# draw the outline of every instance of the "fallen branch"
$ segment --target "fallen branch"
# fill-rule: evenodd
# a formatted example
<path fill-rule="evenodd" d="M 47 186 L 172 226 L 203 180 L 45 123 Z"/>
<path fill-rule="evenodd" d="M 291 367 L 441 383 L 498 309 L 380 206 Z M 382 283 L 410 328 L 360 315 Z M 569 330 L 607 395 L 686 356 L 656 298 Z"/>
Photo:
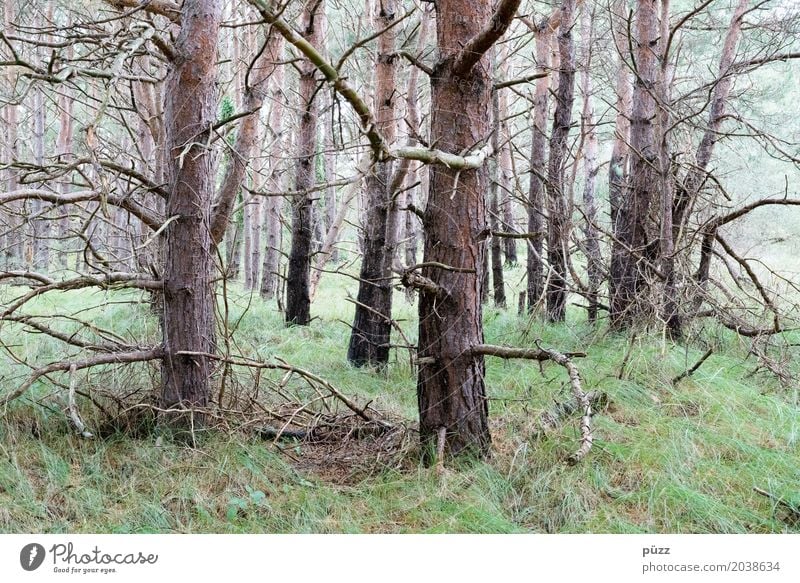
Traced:
<path fill-rule="evenodd" d="M 580 424 L 581 437 L 579 449 L 567 458 L 567 463 L 573 466 L 586 456 L 592 447 L 593 439 L 591 425 L 592 410 L 591 401 L 588 396 L 583 390 L 579 371 L 570 358 L 587 356 L 585 353 L 560 353 L 551 349 L 521 349 L 490 345 L 476 345 L 471 349 L 472 354 L 494 356 L 505 358 L 520 358 L 541 361 L 550 360 L 567 369 L 573 394 L 582 413 Z"/>
<path fill-rule="evenodd" d="M 64 371 L 77 370 L 107 364 L 121 364 L 154 360 L 163 358 L 164 352 L 160 347 L 148 350 L 102 354 L 87 359 L 75 361 L 60 361 L 35 370 L 20 387 L 0 400 L 0 407 L 5 407 L 12 401 L 24 394 L 39 378 L 55 372 Z"/>
<path fill-rule="evenodd" d="M 204 352 L 180 351 L 176 355 L 199 356 L 237 366 L 261 369 L 281 370 L 298 375 L 303 378 L 310 384 L 316 384 L 328 390 L 332 395 L 363 420 L 381 425 L 387 425 L 383 422 L 372 418 L 366 412 L 366 407 L 360 408 L 347 397 L 327 381 L 311 372 L 291 365 L 285 362 L 279 362 L 271 363 L 253 360 L 244 357 L 236 358 L 231 358 Z"/>
<path fill-rule="evenodd" d="M 672 384 L 675 385 L 682 380 L 690 376 L 699 369 L 702 365 L 713 353 L 713 349 L 708 349 L 704 355 L 690 368 L 678 375 L 672 379 Z"/>
<path fill-rule="evenodd" d="M 567 401 L 563 402 L 556 402 L 552 408 L 541 413 L 539 420 L 539 428 L 532 434 L 531 439 L 537 441 L 544 438 L 548 432 L 555 430 L 560 426 L 563 420 L 569 417 L 579 410 L 579 405 L 577 401 Z M 607 394 L 597 391 L 587 392 L 587 398 L 595 410 L 605 406 L 608 402 L 608 398 Z"/>
<path fill-rule="evenodd" d="M 758 487 L 754 487 L 753 490 L 760 495 L 774 501 L 776 505 L 789 511 L 792 523 L 794 524 L 800 521 L 800 508 L 784 500 L 783 498 L 777 497 L 769 492 Z"/>

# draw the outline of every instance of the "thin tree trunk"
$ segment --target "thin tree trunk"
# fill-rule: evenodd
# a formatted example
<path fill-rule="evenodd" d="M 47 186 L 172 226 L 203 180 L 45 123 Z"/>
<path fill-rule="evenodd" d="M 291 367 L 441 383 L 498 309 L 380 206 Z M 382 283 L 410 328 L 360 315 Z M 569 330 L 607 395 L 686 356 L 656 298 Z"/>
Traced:
<path fill-rule="evenodd" d="M 567 287 L 567 256 L 569 244 L 568 240 L 571 202 L 568 198 L 564 177 L 568 143 L 567 143 L 572 117 L 572 107 L 574 98 L 575 52 L 572 30 L 574 23 L 575 0 L 565 0 L 562 4 L 558 37 L 559 61 L 559 76 L 552 134 L 550 140 L 550 152 L 548 164 L 547 198 L 548 222 L 548 261 L 550 269 L 546 293 L 548 320 L 555 322 L 564 321 L 566 315 Z"/>
<path fill-rule="evenodd" d="M 584 138 L 584 185 L 583 200 L 586 223 L 584 234 L 584 243 L 587 260 L 588 284 L 588 320 L 592 323 L 596 322 L 598 314 L 598 292 L 602 278 L 602 259 L 600 249 L 600 238 L 597 226 L 598 212 L 596 196 L 596 185 L 599 168 L 597 164 L 598 142 L 592 97 L 593 88 L 591 70 L 593 30 L 593 14 L 589 5 L 583 5 L 581 17 L 582 57 L 581 90 L 583 102 L 582 123 Z"/>
<path fill-rule="evenodd" d="M 265 299 L 273 299 L 277 293 L 279 282 L 279 267 L 282 237 L 281 212 L 283 205 L 283 198 L 279 196 L 267 196 L 264 206 L 264 260 L 261 279 L 260 294 Z M 284 100 L 283 88 L 284 82 L 284 70 L 282 66 L 276 66 L 270 78 L 271 106 L 267 125 L 270 131 L 268 190 L 273 194 L 283 191 L 283 169 L 280 161 L 283 155 L 285 143 L 283 128 Z M 271 38 L 267 49 L 271 63 L 280 63 L 283 57 L 285 43 L 284 36 L 275 34 Z"/>
<path fill-rule="evenodd" d="M 32 201 L 31 210 L 35 218 L 31 222 L 32 229 L 31 238 L 33 266 L 38 271 L 46 272 L 49 265 L 49 239 L 51 220 L 38 217 L 44 211 L 45 205 L 40 201 Z M 46 112 L 43 90 L 39 89 L 34 89 L 33 122 L 33 142 L 35 164 L 40 167 L 44 166 Z"/>
<path fill-rule="evenodd" d="M 707 169 L 712 157 L 715 145 L 719 138 L 733 79 L 730 75 L 738 43 L 741 33 L 742 20 L 749 6 L 748 0 L 739 0 L 730 23 L 724 42 L 718 70 L 718 80 L 713 90 L 708 123 L 695 155 L 695 162 L 677 191 L 673 205 L 673 237 L 677 241 L 686 222 L 686 214 L 705 181 L 707 176 Z M 699 263 L 695 279 L 702 291 L 708 280 L 716 233 L 716 227 L 705 231 L 703 236 Z M 703 297 L 699 293 L 693 307 L 699 309 Z"/>
<path fill-rule="evenodd" d="M 626 187 L 628 180 L 628 176 L 630 128 L 630 120 L 632 100 L 632 88 L 629 64 L 630 54 L 627 36 L 628 26 L 627 0 L 614 0 L 611 10 L 611 28 L 618 59 L 615 87 L 616 99 L 616 111 L 615 130 L 612 154 L 609 166 L 609 199 L 612 230 L 616 229 L 618 211 L 626 195 Z"/>
<path fill-rule="evenodd" d="M 376 162 L 366 181 L 367 205 L 366 222 L 363 226 L 364 234 L 364 246 L 355 314 L 347 356 L 348 360 L 355 365 L 385 366 L 388 362 L 391 330 L 392 291 L 391 272 L 394 234 L 389 231 L 396 224 L 389 219 L 393 210 L 391 186 L 392 182 L 392 166 L 388 161 Z M 375 3 L 374 30 L 386 29 L 379 39 L 375 79 L 375 106 L 376 126 L 388 143 L 392 143 L 396 135 L 395 108 L 395 34 L 393 28 L 388 28 L 395 17 L 395 5 L 393 0 L 379 0 Z"/>
<path fill-rule="evenodd" d="M 162 406 L 203 407 L 209 403 L 211 366 L 207 358 L 180 352 L 211 353 L 215 349 L 214 306 L 211 282 L 214 264 L 210 232 L 212 199 L 214 195 L 214 160 L 197 139 L 198 133 L 206 131 L 216 120 L 217 45 L 221 18 L 220 4 L 214 0 L 185 0 L 182 8 L 181 27 L 175 45 L 176 58 L 166 80 L 164 113 L 167 150 L 170 156 L 167 216 L 176 218 L 166 227 L 166 250 L 164 280 L 163 344 L 165 355 L 162 370 Z M 195 425 L 203 419 L 194 418 L 190 420 Z"/>
<path fill-rule="evenodd" d="M 298 158 L 295 170 L 295 188 L 296 194 L 292 203 L 292 233 L 291 248 L 289 257 L 285 320 L 288 325 L 308 325 L 310 321 L 310 269 L 312 238 L 312 196 L 309 191 L 315 183 L 315 159 L 316 153 L 318 108 L 315 100 L 316 92 L 315 68 L 311 63 L 304 61 L 298 65 L 300 72 L 300 119 L 298 131 L 297 153 Z M 324 10 L 324 0 L 311 0 L 305 5 L 301 19 L 302 36 L 313 46 L 319 48 L 322 40 L 319 19 Z"/>
<path fill-rule="evenodd" d="M 497 98 L 497 111 L 495 117 L 495 124 L 499 147 L 496 151 L 498 168 L 497 170 L 499 217 L 502 216 L 503 230 L 512 232 L 516 230 L 511 192 L 512 178 L 512 148 L 511 139 L 506 120 L 509 114 L 508 101 L 508 91 L 501 90 L 495 92 L 493 99 Z M 516 265 L 518 260 L 517 251 L 517 239 L 508 237 L 502 240 L 503 251 L 506 265 Z M 508 48 L 506 44 L 500 44 L 497 51 L 497 58 L 499 62 L 497 79 L 508 79 Z"/>
<path fill-rule="evenodd" d="M 12 203 L 4 210 L 0 227 L 4 233 L 2 241 L 2 247 L 6 268 L 12 270 L 20 267 L 21 253 L 21 228 L 17 214 L 22 203 Z M 10 101 L 4 104 L 5 142 L 6 160 L 15 162 L 18 158 L 18 108 L 14 101 Z M 4 4 L 4 29 L 11 32 L 14 28 L 16 16 L 14 8 L 14 2 L 7 0 Z M 4 76 L 8 88 L 12 88 L 14 96 L 18 94 L 17 79 L 17 67 L 5 67 Z M 9 192 L 18 189 L 18 180 L 17 171 L 12 168 L 8 168 L 6 176 L 6 186 Z"/>
<path fill-rule="evenodd" d="M 670 108 L 672 73 L 672 67 L 669 63 L 666 42 L 669 37 L 670 25 L 669 20 L 670 0 L 662 0 L 658 50 L 661 61 L 655 93 L 657 97 L 657 137 L 659 149 L 659 158 L 658 163 L 660 199 L 660 264 L 664 282 L 660 312 L 661 319 L 664 323 L 666 336 L 673 340 L 678 340 L 683 336 L 675 269 L 675 248 L 673 224 L 674 190 L 674 182 L 671 169 L 672 165 L 669 143 L 669 127 L 671 123 Z"/>
<path fill-rule="evenodd" d="M 527 294 L 529 311 L 533 311 L 544 294 L 544 227 L 545 211 L 544 198 L 547 157 L 547 123 L 549 106 L 551 50 L 554 29 L 551 17 L 546 19 L 537 28 L 535 39 L 537 72 L 547 74 L 536 80 L 533 111 L 533 121 L 531 129 L 531 163 L 529 194 L 527 209 L 528 217 L 528 231 L 531 235 L 527 257 Z"/>
<path fill-rule="evenodd" d="M 500 130 L 500 120 L 499 91 L 494 91 L 492 97 L 492 107 L 494 122 L 494 127 L 492 139 L 495 156 L 490 162 L 490 182 L 488 194 L 489 198 L 489 214 L 490 228 L 493 232 L 500 230 L 499 212 L 500 184 L 502 171 L 499 152 L 501 147 Z M 506 308 L 506 301 L 503 268 L 502 247 L 501 237 L 493 236 L 491 242 L 491 268 L 493 293 L 495 307 Z"/>

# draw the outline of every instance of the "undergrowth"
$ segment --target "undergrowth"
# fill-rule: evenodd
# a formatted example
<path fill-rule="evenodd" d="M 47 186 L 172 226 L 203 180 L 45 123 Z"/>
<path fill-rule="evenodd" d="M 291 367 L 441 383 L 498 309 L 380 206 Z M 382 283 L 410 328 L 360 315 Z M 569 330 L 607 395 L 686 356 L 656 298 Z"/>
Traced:
<path fill-rule="evenodd" d="M 769 533 L 798 531 L 775 501 L 758 495 L 752 488 L 761 488 L 794 505 L 800 500 L 800 454 L 797 386 L 786 387 L 757 367 L 746 346 L 731 333 L 713 327 L 695 331 L 684 344 L 675 345 L 654 334 L 639 334 L 633 341 L 587 325 L 582 309 L 572 307 L 567 325 L 543 325 L 538 319 L 487 307 L 484 318 L 487 343 L 532 347 L 535 342 L 564 351 L 586 351 L 588 356 L 578 361 L 586 389 L 606 392 L 611 403 L 594 417 L 595 446 L 585 460 L 573 468 L 563 462 L 579 441 L 577 420 L 570 420 L 542 440 L 532 441 L 539 415 L 558 401 L 571 399 L 563 369 L 554 365 L 486 358 L 493 441 L 493 457 L 439 474 L 419 464 L 417 450 L 409 448 L 401 465 L 371 467 L 368 471 L 327 474 L 295 462 L 308 445 L 288 443 L 279 448 L 245 432 L 215 432 L 194 449 L 155 431 L 136 437 L 122 431 L 101 439 L 87 440 L 74 436 L 64 416 L 64 388 L 44 381 L 0 413 L 0 532 L 426 532 L 588 532 Z M 231 352 L 261 359 L 277 357 L 314 372 L 362 404 L 412 422 L 416 416 L 415 382 L 407 351 L 398 349 L 386 374 L 350 367 L 344 359 L 353 307 L 347 300 L 349 281 L 326 277 L 313 308 L 314 320 L 308 328 L 285 328 L 275 306 L 232 285 L 228 302 L 229 326 L 237 328 Z M 135 295 L 109 292 L 80 293 L 39 300 L 29 313 L 79 312 L 131 338 L 157 339 L 157 319 Z M 82 390 L 154 391 L 158 371 L 149 364 L 127 371 L 84 372 L 80 377 Z M 14 354 L 40 364 L 68 356 L 58 344 L 6 324 L 1 333 Z M 18 385 L 27 372 L 7 354 L 0 358 L 3 394 Z M 416 339 L 415 309 L 397 294 L 395 315 L 411 343 Z M 710 347 L 714 354 L 691 376 L 674 385 L 672 379 L 692 365 Z M 89 424 L 99 415 L 85 398 L 78 400 Z M 65 374 L 51 377 L 66 384 Z M 519 267 L 508 274 L 519 278 Z"/>

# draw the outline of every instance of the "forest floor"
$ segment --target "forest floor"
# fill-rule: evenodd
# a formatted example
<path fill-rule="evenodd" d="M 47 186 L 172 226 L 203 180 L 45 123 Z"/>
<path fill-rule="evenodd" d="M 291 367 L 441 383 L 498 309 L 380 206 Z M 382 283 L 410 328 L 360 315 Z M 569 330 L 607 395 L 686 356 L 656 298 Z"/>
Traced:
<path fill-rule="evenodd" d="M 737 533 L 798 532 L 782 505 L 753 491 L 756 486 L 796 506 L 800 501 L 800 413 L 796 381 L 786 388 L 748 356 L 749 343 L 713 326 L 695 332 L 684 345 L 674 345 L 655 335 L 639 334 L 633 341 L 587 325 L 583 309 L 571 307 L 568 325 L 550 326 L 508 310 L 485 308 L 486 343 L 533 347 L 534 342 L 563 351 L 586 351 L 589 356 L 577 360 L 587 390 L 606 392 L 611 402 L 594 416 L 595 447 L 576 467 L 563 462 L 578 445 L 578 422 L 574 417 L 540 441 L 531 440 L 541 413 L 557 402 L 572 399 L 563 369 L 555 365 L 487 358 L 487 379 L 494 446 L 493 458 L 438 473 L 421 465 L 412 432 L 416 411 L 415 381 L 405 349 L 397 349 L 387 374 L 351 368 L 345 358 L 353 305 L 345 299 L 353 284 L 348 278 L 326 276 L 312 310 L 315 317 L 310 327 L 286 329 L 275 306 L 230 285 L 226 311 L 237 331 L 234 352 L 260 358 L 278 357 L 315 373 L 358 402 L 408 422 L 410 432 L 405 449 L 385 463 L 354 448 L 350 470 L 339 462 L 335 471 L 325 471 L 326 453 L 314 460 L 313 445 L 284 443 L 281 448 L 242 431 L 213 432 L 195 449 L 153 432 L 134 437 L 121 432 L 88 441 L 73 434 L 64 418 L 64 389 L 43 382 L 0 414 L 0 532 L 249 532 L 313 533 L 360 532 Z M 156 336 L 158 322 L 146 305 L 124 303 L 131 295 L 118 292 L 67 293 L 33 306 L 38 313 L 69 311 L 134 335 Z M 141 364 L 136 382 L 124 373 L 84 373 L 81 386 L 126 391 L 134 381 L 147 391 L 154 387 L 158 369 Z M 64 357 L 57 345 L 39 336 L 17 334 L 11 350 L 41 364 Z M 399 292 L 395 297 L 396 317 L 412 343 L 416 336 L 415 308 Z M 8 392 L 24 379 L 25 369 L 0 356 L 1 392 Z M 711 347 L 714 354 L 691 376 L 674 385 L 672 379 L 694 364 Z M 512 288 L 521 281 L 521 267 L 505 271 Z M 88 401 L 78 401 L 90 426 L 95 415 Z M 52 377 L 65 384 L 66 375 Z"/>

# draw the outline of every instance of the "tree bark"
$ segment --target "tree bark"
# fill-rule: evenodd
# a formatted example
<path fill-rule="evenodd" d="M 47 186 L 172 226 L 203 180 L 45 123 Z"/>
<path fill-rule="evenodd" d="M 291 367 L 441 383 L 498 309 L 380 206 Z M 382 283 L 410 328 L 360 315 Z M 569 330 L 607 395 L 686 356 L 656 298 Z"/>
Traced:
<path fill-rule="evenodd" d="M 281 222 L 281 211 L 283 204 L 283 198 L 278 196 L 267 196 L 264 206 L 264 226 L 265 236 L 264 261 L 261 280 L 260 293 L 264 299 L 273 299 L 277 293 L 279 282 L 279 267 L 282 237 Z M 281 192 L 283 188 L 283 169 L 280 162 L 285 146 L 285 141 L 283 125 L 284 105 L 283 87 L 284 83 L 284 72 L 282 66 L 277 66 L 270 77 L 271 106 L 267 125 L 270 130 L 269 163 L 269 179 L 267 183 L 271 193 Z M 272 63 L 280 63 L 283 57 L 285 42 L 284 37 L 276 34 L 271 37 L 267 48 Z"/>
<path fill-rule="evenodd" d="M 494 91 L 492 97 L 492 106 L 494 125 L 492 139 L 495 155 L 490 162 L 490 185 L 488 193 L 489 199 L 489 225 L 492 232 L 500 231 L 499 215 L 500 211 L 500 184 L 502 171 L 499 152 L 501 147 L 500 122 L 499 91 Z M 503 243 L 501 237 L 493 236 L 491 240 L 491 269 L 494 303 L 495 307 L 506 308 L 506 301 L 503 267 L 502 247 Z"/>
<path fill-rule="evenodd" d="M 612 246 L 611 277 L 611 326 L 617 330 L 629 327 L 638 315 L 638 301 L 646 291 L 644 272 L 645 255 L 647 251 L 648 237 L 647 221 L 653 198 L 653 187 L 659 181 L 656 166 L 658 158 L 654 121 L 656 110 L 654 96 L 657 73 L 656 43 L 659 31 L 658 24 L 657 0 L 639 0 L 636 5 L 634 50 L 638 75 L 634 83 L 630 138 L 632 155 L 630 187 L 625 198 L 621 202 L 615 226 L 615 239 Z"/>
<path fill-rule="evenodd" d="M 300 86 L 299 90 L 300 106 L 300 117 L 297 146 L 298 158 L 295 170 L 295 188 L 296 194 L 292 203 L 292 236 L 288 268 L 285 322 L 289 325 L 308 325 L 310 321 L 310 267 L 313 232 L 312 227 L 312 196 L 309 191 L 315 183 L 315 166 L 314 162 L 316 154 L 318 109 L 315 97 L 316 93 L 315 66 L 304 60 L 297 66 L 300 70 Z M 319 48 L 322 40 L 318 17 L 324 10 L 324 0 L 310 0 L 304 7 L 301 19 L 302 37 L 314 47 Z"/>
<path fill-rule="evenodd" d="M 615 233 L 619 207 L 626 196 L 626 189 L 629 173 L 628 168 L 629 158 L 630 122 L 632 95 L 632 87 L 628 62 L 630 54 L 627 36 L 628 26 L 627 0 L 614 0 L 611 9 L 611 30 L 618 58 L 617 70 L 615 83 L 616 103 L 616 113 L 615 130 L 612 154 L 609 166 L 609 200 L 612 229 Z"/>
<path fill-rule="evenodd" d="M 682 328 L 675 268 L 675 245 L 673 223 L 674 193 L 675 194 L 669 138 L 669 128 L 671 124 L 670 105 L 673 68 L 670 64 L 669 48 L 667 44 L 670 28 L 669 18 L 670 0 L 661 0 L 661 12 L 659 42 L 659 57 L 661 61 L 656 88 L 657 104 L 657 138 L 659 150 L 658 164 L 660 200 L 660 266 L 664 279 L 660 310 L 660 318 L 664 324 L 666 336 L 673 340 L 679 340 L 682 335 Z"/>
<path fill-rule="evenodd" d="M 555 322 L 564 321 L 566 315 L 567 287 L 567 257 L 571 202 L 565 186 L 564 175 L 574 96 L 575 52 L 572 30 L 574 24 L 575 0 L 564 0 L 561 10 L 558 38 L 559 64 L 559 76 L 552 134 L 550 140 L 550 152 L 548 164 L 547 198 L 548 228 L 547 238 L 548 260 L 550 270 L 546 294 L 548 320 Z"/>
<path fill-rule="evenodd" d="M 451 455 L 466 453 L 484 455 L 490 447 L 483 355 L 472 353 L 472 347 L 483 343 L 481 293 L 486 245 L 485 191 L 488 185 L 488 174 L 485 165 L 472 169 L 461 169 L 438 164 L 430 167 L 430 192 L 424 220 L 425 242 L 422 276 L 435 286 L 420 290 L 418 353 L 419 357 L 418 390 L 421 441 L 430 452 L 444 432 L 444 451 Z M 490 63 L 484 54 L 506 30 L 519 5 L 519 1 L 501 1 L 493 16 L 489 2 L 472 3 L 467 0 L 438 0 L 437 7 L 437 36 L 440 59 L 431 77 L 432 101 L 431 143 L 447 152 L 465 152 L 490 139 L 492 78 Z"/>
<path fill-rule="evenodd" d="M 377 161 L 366 180 L 366 221 L 363 226 L 364 234 L 363 253 L 355 314 L 347 355 L 348 361 L 357 366 L 384 366 L 388 363 L 391 328 L 392 290 L 391 272 L 395 234 L 390 232 L 390 213 L 394 211 L 392 201 L 392 164 L 388 161 Z M 374 86 L 375 118 L 376 128 L 388 143 L 392 143 L 396 135 L 395 108 L 395 34 L 393 28 L 388 28 L 395 19 L 395 4 L 393 0 L 379 0 L 375 3 L 374 30 L 385 30 L 379 39 Z"/>
<path fill-rule="evenodd" d="M 596 322 L 598 314 L 598 296 L 600 284 L 602 280 L 602 260 L 600 248 L 600 235 L 597 227 L 598 211 L 596 196 L 596 185 L 599 168 L 597 163 L 598 149 L 598 142 L 592 98 L 593 88 L 591 70 L 593 30 L 593 16 L 589 5 L 583 5 L 581 19 L 582 54 L 581 90 L 583 102 L 582 123 L 584 138 L 584 185 L 583 200 L 585 217 L 584 244 L 587 261 L 588 283 L 588 320 L 592 323 Z"/>
<path fill-rule="evenodd" d="M 554 16 L 544 20 L 535 30 L 535 47 L 538 72 L 546 74 L 535 81 L 533 116 L 531 131 L 531 167 L 527 210 L 528 218 L 528 232 L 532 234 L 528 249 L 526 270 L 527 274 L 528 311 L 533 311 L 540 301 L 544 293 L 544 233 L 545 209 L 544 198 L 547 161 L 547 125 L 549 104 L 551 51 L 554 28 L 552 22 Z"/>
<path fill-rule="evenodd" d="M 163 321 L 164 353 L 161 402 L 162 406 L 204 407 L 210 401 L 210 367 L 208 359 L 202 356 L 179 354 L 183 352 L 213 353 L 215 345 L 214 320 L 214 305 L 211 282 L 213 267 L 210 208 L 214 192 L 214 157 L 203 145 L 206 140 L 202 138 L 216 119 L 217 46 L 221 16 L 220 4 L 214 0 L 185 0 L 181 13 L 181 27 L 175 45 L 175 59 L 166 81 L 164 113 L 167 148 L 171 162 L 168 171 L 169 194 L 167 204 L 167 216 L 174 220 L 166 227 L 166 250 L 164 278 L 164 306 Z M 195 418 L 190 421 L 196 426 L 202 419 Z"/>

